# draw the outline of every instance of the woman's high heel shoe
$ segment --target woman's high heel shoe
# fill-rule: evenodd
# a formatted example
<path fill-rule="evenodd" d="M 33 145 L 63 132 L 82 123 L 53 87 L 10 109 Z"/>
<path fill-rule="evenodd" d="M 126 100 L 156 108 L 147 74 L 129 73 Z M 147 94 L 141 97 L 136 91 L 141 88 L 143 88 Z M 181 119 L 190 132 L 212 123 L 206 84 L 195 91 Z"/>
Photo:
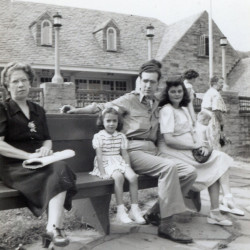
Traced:
<path fill-rule="evenodd" d="M 63 247 L 68 245 L 69 244 L 69 240 L 66 235 L 64 231 L 64 229 L 57 228 L 54 224 L 52 232 L 48 232 L 43 235 L 42 238 L 42 244 L 43 248 L 48 248 L 51 242 L 56 246 Z"/>
<path fill-rule="evenodd" d="M 232 222 L 226 218 L 220 213 L 219 209 L 213 209 L 215 210 L 210 210 L 210 214 L 208 218 L 207 216 L 207 222 L 210 224 L 215 224 L 223 226 L 232 226 Z"/>
<path fill-rule="evenodd" d="M 45 248 L 49 248 L 50 243 L 52 242 L 53 238 L 52 234 L 48 233 L 44 233 L 42 236 L 42 247 Z"/>
<path fill-rule="evenodd" d="M 220 205 L 220 211 L 226 212 L 241 216 L 244 216 L 244 211 L 240 210 L 242 209 L 237 208 L 233 199 L 233 198 L 232 194 L 228 194 L 224 196 Z"/>

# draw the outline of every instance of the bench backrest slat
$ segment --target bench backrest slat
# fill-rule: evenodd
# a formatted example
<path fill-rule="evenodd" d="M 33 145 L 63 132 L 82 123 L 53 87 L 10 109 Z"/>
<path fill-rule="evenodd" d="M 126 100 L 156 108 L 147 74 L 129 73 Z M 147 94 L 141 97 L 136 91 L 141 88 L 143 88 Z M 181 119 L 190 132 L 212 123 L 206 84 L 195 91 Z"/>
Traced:
<path fill-rule="evenodd" d="M 53 151 L 60 151 L 66 149 L 71 149 L 75 151 L 76 155 L 75 157 L 66 160 L 70 167 L 76 172 L 90 172 L 93 168 L 93 164 L 95 153 L 94 149 L 92 147 L 92 143 L 93 135 L 97 132 L 96 121 L 96 115 L 84 115 L 54 114 L 47 114 L 47 120 L 49 129 L 51 137 L 53 141 Z"/>

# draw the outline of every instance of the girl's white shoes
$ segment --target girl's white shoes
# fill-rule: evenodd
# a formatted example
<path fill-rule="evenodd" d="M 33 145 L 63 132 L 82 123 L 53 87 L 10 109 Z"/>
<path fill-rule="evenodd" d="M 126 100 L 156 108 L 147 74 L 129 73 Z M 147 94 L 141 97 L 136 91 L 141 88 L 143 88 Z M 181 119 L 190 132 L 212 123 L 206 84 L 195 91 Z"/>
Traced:
<path fill-rule="evenodd" d="M 116 220 L 117 222 L 126 224 L 136 222 L 134 223 L 141 224 L 145 224 L 146 222 L 144 218 L 142 217 L 141 212 L 138 206 L 138 204 L 133 204 L 131 205 L 131 209 L 128 216 L 127 211 L 127 210 L 123 204 L 117 206 L 117 211 Z"/>
<path fill-rule="evenodd" d="M 139 207 L 138 208 L 138 204 L 132 204 L 131 207 L 129 214 L 129 216 L 132 220 L 138 224 L 146 224 L 146 222 L 141 213 L 141 211 Z"/>
<path fill-rule="evenodd" d="M 240 210 L 242 209 L 237 208 L 233 199 L 233 198 L 232 194 L 228 194 L 224 196 L 221 203 L 219 208 L 221 212 L 226 212 L 241 216 L 244 216 L 244 211 Z"/>
<path fill-rule="evenodd" d="M 219 209 L 213 209 L 215 210 L 210 210 L 210 216 L 207 218 L 207 222 L 210 224 L 215 224 L 223 226 L 232 226 L 232 222 L 225 217 L 221 214 Z"/>
<path fill-rule="evenodd" d="M 134 222 L 129 218 L 129 217 L 127 213 L 127 210 L 123 204 L 122 205 L 118 205 L 117 207 L 117 211 L 116 220 L 117 222 L 126 224 Z"/>

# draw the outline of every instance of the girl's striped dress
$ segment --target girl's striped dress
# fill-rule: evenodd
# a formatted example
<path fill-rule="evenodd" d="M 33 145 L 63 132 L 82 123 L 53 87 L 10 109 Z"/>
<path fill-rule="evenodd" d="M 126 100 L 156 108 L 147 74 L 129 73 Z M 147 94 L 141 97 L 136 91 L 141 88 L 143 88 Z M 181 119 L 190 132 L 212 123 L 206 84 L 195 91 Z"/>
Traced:
<path fill-rule="evenodd" d="M 103 166 L 105 171 L 108 176 L 112 177 L 113 172 L 117 170 L 118 170 L 122 173 L 124 173 L 127 166 L 128 166 L 125 162 L 121 155 L 121 149 L 127 149 L 128 145 L 128 143 L 126 137 L 123 133 L 115 131 L 112 135 L 108 133 L 104 130 L 102 130 L 95 134 L 93 138 L 92 143 L 94 149 L 99 148 L 103 149 L 102 150 L 102 156 Z M 97 158 L 95 156 L 94 164 L 94 168 L 92 172 L 89 173 L 92 175 L 100 176 L 100 172 L 98 166 Z"/>

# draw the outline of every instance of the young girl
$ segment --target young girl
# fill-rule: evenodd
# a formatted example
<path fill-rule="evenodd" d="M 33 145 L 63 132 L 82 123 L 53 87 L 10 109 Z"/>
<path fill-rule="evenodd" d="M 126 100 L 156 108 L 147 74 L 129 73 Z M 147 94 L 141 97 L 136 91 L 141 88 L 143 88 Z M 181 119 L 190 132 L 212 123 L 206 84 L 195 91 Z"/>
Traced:
<path fill-rule="evenodd" d="M 127 141 L 126 137 L 123 133 L 119 132 L 122 128 L 122 118 L 117 107 L 110 107 L 103 110 L 97 121 L 98 126 L 101 130 L 96 134 L 94 136 L 92 143 L 93 147 L 96 151 L 96 156 L 94 162 L 94 170 L 90 174 L 98 176 L 104 179 L 110 178 L 114 179 L 115 185 L 115 193 L 117 204 L 117 221 L 123 223 L 131 223 L 132 220 L 139 224 L 145 224 L 145 221 L 141 214 L 138 204 L 138 185 L 137 174 L 135 174 L 130 165 L 130 160 L 127 151 Z M 128 180 L 130 185 L 131 205 L 131 209 L 128 216 L 123 201 L 123 191 L 124 177 Z"/>

